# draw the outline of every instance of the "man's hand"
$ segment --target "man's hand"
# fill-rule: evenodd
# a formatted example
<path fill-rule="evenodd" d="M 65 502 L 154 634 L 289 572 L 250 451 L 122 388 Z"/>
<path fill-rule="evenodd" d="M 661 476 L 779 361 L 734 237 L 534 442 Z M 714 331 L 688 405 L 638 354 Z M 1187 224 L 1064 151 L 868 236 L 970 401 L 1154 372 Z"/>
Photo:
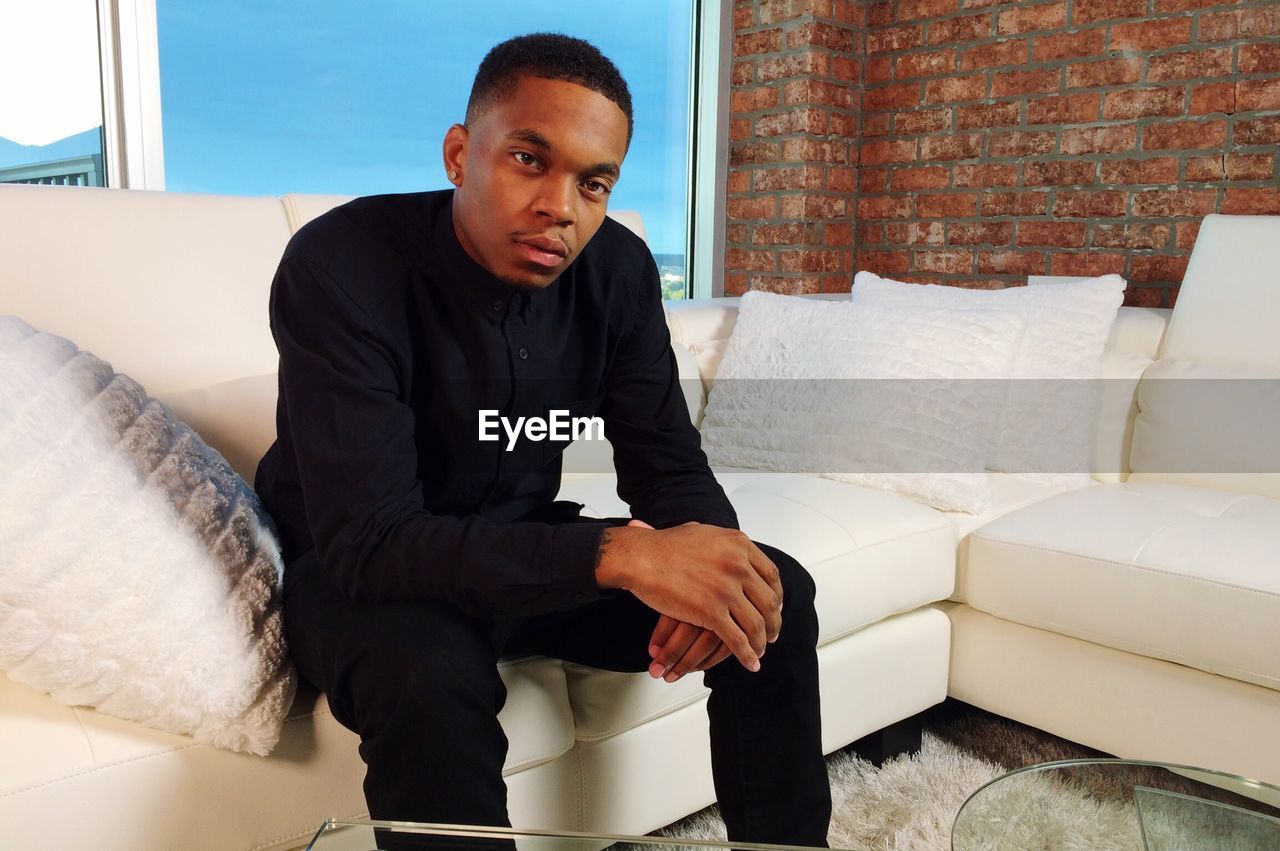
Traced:
<path fill-rule="evenodd" d="M 647 605 L 673 620 L 709 631 L 749 670 L 759 671 L 759 658 L 768 642 L 775 640 L 781 627 L 782 589 L 776 565 L 742 532 L 693 522 L 666 530 L 651 530 L 634 522 L 627 527 L 607 529 L 601 541 L 596 574 L 600 588 L 625 588 Z M 680 658 L 692 651 L 705 653 L 700 661 L 707 662 L 714 652 L 709 639 L 685 630 L 680 632 L 679 642 L 689 641 Z"/>
<path fill-rule="evenodd" d="M 667 615 L 661 615 L 650 642 L 649 651 L 654 660 L 649 669 L 650 676 L 672 683 L 688 673 L 708 670 L 731 655 L 730 651 L 713 631 L 679 621 Z"/>

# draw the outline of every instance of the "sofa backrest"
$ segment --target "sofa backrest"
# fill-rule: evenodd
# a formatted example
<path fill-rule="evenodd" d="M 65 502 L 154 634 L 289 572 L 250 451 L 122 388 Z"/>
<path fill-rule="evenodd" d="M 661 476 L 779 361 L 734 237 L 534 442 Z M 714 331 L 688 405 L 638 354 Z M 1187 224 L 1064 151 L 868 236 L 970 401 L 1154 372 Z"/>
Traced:
<path fill-rule="evenodd" d="M 1169 310 L 1122 306 L 1112 327 L 1103 357 L 1101 374 L 1104 379 L 1094 453 L 1095 478 L 1109 483 L 1123 480 L 1128 469 L 1129 448 L 1136 411 L 1135 399 L 1139 378 L 1155 359 L 1168 321 Z M 703 400 L 710 389 L 736 321 L 739 298 L 713 299 L 668 304 L 668 322 L 676 349 L 686 349 L 702 380 Z M 826 294 L 811 298 L 848 299 L 848 294 Z M 695 421 L 700 421 L 702 412 L 701 407 L 694 412 Z"/>
<path fill-rule="evenodd" d="M 1134 480 L 1192 485 L 1280 498 L 1280 364 L 1280 216 L 1209 216 L 1203 221 L 1178 296 L 1159 361 L 1146 372 L 1140 385 L 1131 461 Z"/>

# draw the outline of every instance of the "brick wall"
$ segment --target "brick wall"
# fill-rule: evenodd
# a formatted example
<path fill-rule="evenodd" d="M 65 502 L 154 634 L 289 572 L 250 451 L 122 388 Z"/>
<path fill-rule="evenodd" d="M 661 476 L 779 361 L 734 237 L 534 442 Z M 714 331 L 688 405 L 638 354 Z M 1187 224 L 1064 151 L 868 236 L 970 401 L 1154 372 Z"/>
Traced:
<path fill-rule="evenodd" d="M 835 266 L 835 252 L 849 250 L 832 219 L 853 224 L 854 267 L 908 280 L 944 281 L 967 286 L 1000 287 L 1023 282 L 1028 274 L 1082 275 L 1118 271 L 1130 280 L 1129 303 L 1168 305 L 1174 300 L 1201 217 L 1208 213 L 1280 213 L 1280 1 L 1269 0 L 1050 0 L 1012 3 L 989 0 L 874 0 L 844 8 L 792 1 L 737 4 L 735 60 L 727 293 L 758 286 L 787 292 L 847 288 L 849 271 Z M 844 87 L 853 97 L 849 111 L 837 103 L 789 102 L 784 89 L 806 78 L 804 63 L 788 64 L 784 83 L 759 73 L 805 47 L 783 37 L 799 21 L 828 19 L 859 42 L 848 65 L 824 65 L 813 79 Z M 813 217 L 792 220 L 798 205 L 782 208 L 787 191 L 770 175 L 796 167 L 827 204 L 815 212 L 825 231 L 816 231 Z M 785 120 L 783 139 L 808 139 L 810 148 L 780 147 L 768 130 Z M 805 111 L 839 124 L 794 123 Z M 823 275 L 793 273 L 793 268 L 821 267 Z M 844 190 L 850 168 L 857 179 L 851 193 Z M 790 246 L 770 241 L 799 235 Z M 803 156 L 819 150 L 833 159 Z M 782 9 L 797 18 L 773 18 Z"/>

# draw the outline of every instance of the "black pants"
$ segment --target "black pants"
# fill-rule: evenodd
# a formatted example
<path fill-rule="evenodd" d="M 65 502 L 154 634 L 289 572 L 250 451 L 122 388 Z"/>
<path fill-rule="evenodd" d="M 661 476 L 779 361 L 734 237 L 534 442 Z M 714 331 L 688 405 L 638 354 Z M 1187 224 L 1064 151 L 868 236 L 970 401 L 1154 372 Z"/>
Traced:
<path fill-rule="evenodd" d="M 326 693 L 335 719 L 361 736 L 360 755 L 368 767 L 363 791 L 374 819 L 507 826 L 506 788 L 501 774 L 508 742 L 496 718 L 507 694 L 496 668 L 499 655 L 539 654 L 615 671 L 645 672 L 651 662 L 646 646 L 659 615 L 624 591 L 577 608 L 515 621 L 472 617 L 444 603 L 357 605 L 339 591 L 311 553 L 298 558 L 285 571 L 285 622 L 288 645 L 302 677 Z M 706 673 L 714 784 L 731 840 L 825 846 L 831 803 L 821 747 L 813 581 L 797 561 L 770 546 L 760 545 L 780 570 L 784 591 L 783 623 L 778 641 L 768 646 L 759 672 L 749 672 L 732 656 Z"/>

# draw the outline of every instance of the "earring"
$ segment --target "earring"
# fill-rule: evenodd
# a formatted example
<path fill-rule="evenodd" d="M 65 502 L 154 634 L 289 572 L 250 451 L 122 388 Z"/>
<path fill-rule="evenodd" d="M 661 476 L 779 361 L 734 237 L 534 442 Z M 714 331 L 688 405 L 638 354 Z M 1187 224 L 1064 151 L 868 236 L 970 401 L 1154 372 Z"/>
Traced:
<path fill-rule="evenodd" d="M 457 170 L 450 170 L 448 173 L 448 179 L 452 181 L 457 179 L 458 175 Z"/>

